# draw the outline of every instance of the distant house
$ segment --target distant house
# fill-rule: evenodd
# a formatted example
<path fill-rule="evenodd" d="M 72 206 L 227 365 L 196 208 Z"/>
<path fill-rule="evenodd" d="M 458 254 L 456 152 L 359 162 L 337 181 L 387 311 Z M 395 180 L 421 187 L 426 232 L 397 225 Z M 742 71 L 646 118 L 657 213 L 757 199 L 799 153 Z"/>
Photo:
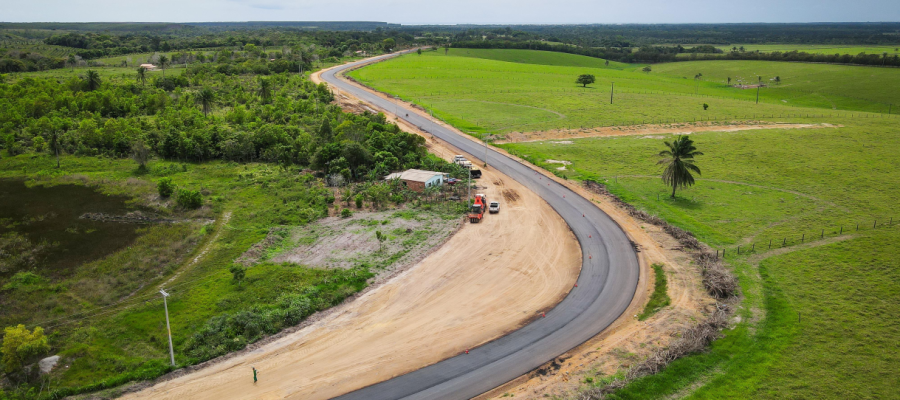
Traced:
<path fill-rule="evenodd" d="M 138 67 L 142 67 L 147 69 L 148 70 L 155 70 L 157 67 L 155 65 L 147 63 L 143 64 L 142 64 Z"/>
<path fill-rule="evenodd" d="M 446 179 L 446 175 L 444 173 L 424 170 L 411 169 L 405 171 L 391 174 L 385 177 L 385 180 L 399 179 L 404 182 L 409 189 L 418 192 L 423 192 L 426 188 L 434 186 L 442 186 Z"/>

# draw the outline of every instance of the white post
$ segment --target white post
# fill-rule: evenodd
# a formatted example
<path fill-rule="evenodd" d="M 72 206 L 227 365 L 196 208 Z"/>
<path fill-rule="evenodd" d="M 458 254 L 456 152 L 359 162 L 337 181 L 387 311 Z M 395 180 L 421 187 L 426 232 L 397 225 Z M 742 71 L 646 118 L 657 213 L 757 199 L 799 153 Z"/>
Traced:
<path fill-rule="evenodd" d="M 170 355 L 170 361 L 172 366 L 175 366 L 173 347 L 171 332 L 168 313 L 167 306 L 167 302 L 166 298 L 170 295 L 168 293 L 161 289 L 160 292 L 163 295 L 166 320 L 168 336 Z"/>

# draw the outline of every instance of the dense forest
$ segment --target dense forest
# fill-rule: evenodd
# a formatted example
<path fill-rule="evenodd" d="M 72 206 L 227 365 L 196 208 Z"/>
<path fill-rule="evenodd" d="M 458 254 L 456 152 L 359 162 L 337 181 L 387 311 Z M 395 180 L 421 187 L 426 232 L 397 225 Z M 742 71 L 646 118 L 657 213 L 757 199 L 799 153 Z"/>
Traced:
<path fill-rule="evenodd" d="M 720 54 L 712 45 L 764 43 L 854 45 L 896 45 L 900 39 L 900 23 L 756 24 L 612 25 L 420 26 L 406 26 L 375 22 L 248 22 L 230 23 L 167 24 L 162 23 L 56 24 L 42 23 L 20 24 L 8 23 L 0 24 L 0 72 L 38 71 L 65 67 L 71 56 L 84 60 L 151 52 L 236 50 L 251 43 L 266 52 L 277 51 L 296 55 L 306 53 L 317 59 L 335 59 L 361 51 L 372 53 L 391 48 L 404 48 L 416 45 L 452 45 L 456 47 L 533 49 L 565 52 L 626 62 L 663 62 L 685 60 L 678 53 Z M 856 54 L 820 56 L 802 53 L 786 54 L 754 54 L 733 52 L 727 58 L 864 64 L 869 65 L 900 65 L 896 59 L 877 59 L 871 55 L 863 57 Z M 67 52 L 65 57 L 40 50 L 41 46 Z"/>
<path fill-rule="evenodd" d="M 134 81 L 104 82 L 96 72 L 89 70 L 82 76 L 63 81 L 29 78 L 0 84 L 0 137 L 9 155 L 38 152 L 127 157 L 149 151 L 165 159 L 192 161 L 219 159 L 241 162 L 261 161 L 306 167 L 341 176 L 348 180 L 374 179 L 394 170 L 419 166 L 425 156 L 424 139 L 401 131 L 395 125 L 386 123 L 383 115 L 345 113 L 330 103 L 334 97 L 325 85 L 316 85 L 295 73 L 275 72 L 278 62 L 264 62 L 248 53 L 249 58 L 243 56 L 223 55 L 216 61 L 193 63 L 182 75 L 151 78 L 136 72 Z M 294 70 L 294 65 L 286 64 L 285 70 Z"/>

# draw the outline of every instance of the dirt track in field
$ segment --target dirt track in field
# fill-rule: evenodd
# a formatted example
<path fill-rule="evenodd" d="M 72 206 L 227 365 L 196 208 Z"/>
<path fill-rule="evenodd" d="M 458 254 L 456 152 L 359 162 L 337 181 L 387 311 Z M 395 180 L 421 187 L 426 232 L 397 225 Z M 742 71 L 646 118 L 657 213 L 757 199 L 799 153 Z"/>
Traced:
<path fill-rule="evenodd" d="M 794 129 L 840 127 L 840 125 L 836 125 L 824 123 L 818 124 L 804 124 L 772 123 L 756 121 L 734 121 L 732 122 L 705 122 L 639 125 L 612 127 L 601 127 L 578 129 L 564 129 L 543 131 L 521 132 L 513 132 L 506 134 L 506 139 L 496 141 L 496 143 L 516 143 L 549 140 L 561 140 L 598 137 L 648 135 L 671 134 L 688 134 L 698 132 L 730 132 L 765 129 Z"/>

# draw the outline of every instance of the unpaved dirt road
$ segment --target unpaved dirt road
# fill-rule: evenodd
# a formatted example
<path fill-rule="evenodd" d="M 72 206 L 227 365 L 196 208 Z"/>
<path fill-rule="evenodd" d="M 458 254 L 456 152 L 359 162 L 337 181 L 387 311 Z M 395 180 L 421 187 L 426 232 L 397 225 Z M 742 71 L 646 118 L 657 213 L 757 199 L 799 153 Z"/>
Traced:
<path fill-rule="evenodd" d="M 129 399 L 326 399 L 407 373 L 456 355 L 515 330 L 554 306 L 571 290 L 580 271 L 582 256 L 578 242 L 561 217 L 541 198 L 513 180 L 492 170 L 485 170 L 485 175 L 478 182 L 489 199 L 502 201 L 502 213 L 485 216 L 483 223 L 466 225 L 442 247 L 418 264 L 387 283 L 340 307 L 338 311 L 306 328 L 252 351 L 123 397 Z M 260 381 L 254 385 L 251 370 L 255 366 L 260 372 Z M 503 192 L 519 196 L 513 203 L 503 200 Z"/>

